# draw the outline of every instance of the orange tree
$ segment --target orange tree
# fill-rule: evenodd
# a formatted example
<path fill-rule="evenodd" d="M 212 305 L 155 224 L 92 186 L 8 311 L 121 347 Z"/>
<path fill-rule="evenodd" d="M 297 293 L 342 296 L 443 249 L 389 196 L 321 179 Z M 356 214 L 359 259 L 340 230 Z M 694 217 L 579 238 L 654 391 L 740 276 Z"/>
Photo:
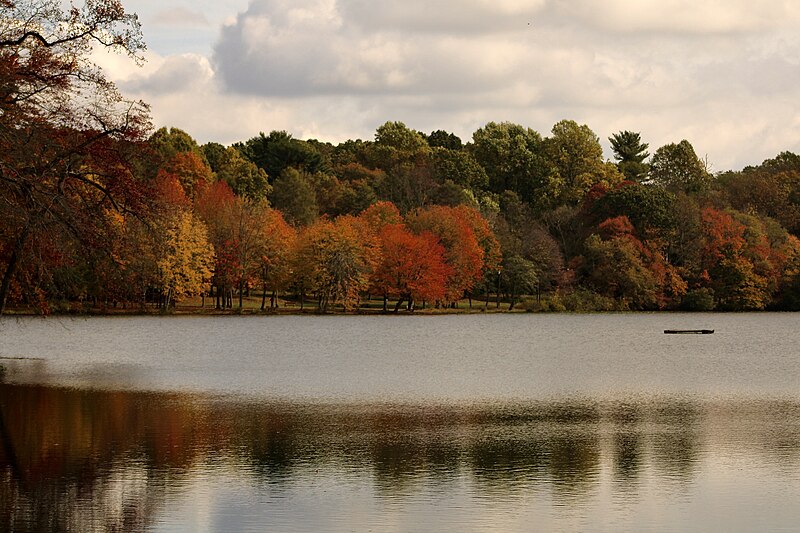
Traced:
<path fill-rule="evenodd" d="M 381 228 L 379 232 L 381 251 L 380 259 L 372 275 L 372 287 L 384 296 L 384 311 L 387 296 L 398 297 L 395 312 L 399 309 L 403 301 L 407 301 L 409 310 L 413 310 L 415 300 L 439 301 L 444 299 L 446 292 L 446 283 L 452 275 L 452 268 L 444 261 L 445 249 L 431 232 L 424 232 L 418 235 L 412 234 L 403 224 L 388 224 Z"/>
<path fill-rule="evenodd" d="M 305 290 L 311 290 L 318 296 L 319 308 L 323 313 L 340 302 L 346 310 L 357 307 L 361 294 L 368 287 L 369 277 L 378 259 L 378 247 L 373 235 L 366 231 L 356 218 L 348 216 L 341 216 L 333 222 L 322 219 L 303 229 L 298 237 L 294 255 L 293 280 L 300 290 L 301 298 Z"/>
<path fill-rule="evenodd" d="M 496 268 L 499 263 L 500 255 L 499 246 L 487 224 L 477 211 L 464 206 L 454 207 L 433 206 L 416 210 L 407 215 L 407 224 L 412 231 L 418 234 L 429 232 L 436 236 L 445 250 L 445 261 L 452 270 L 446 284 L 445 301 L 456 301 L 472 289 L 476 282 L 480 280 L 486 268 Z"/>

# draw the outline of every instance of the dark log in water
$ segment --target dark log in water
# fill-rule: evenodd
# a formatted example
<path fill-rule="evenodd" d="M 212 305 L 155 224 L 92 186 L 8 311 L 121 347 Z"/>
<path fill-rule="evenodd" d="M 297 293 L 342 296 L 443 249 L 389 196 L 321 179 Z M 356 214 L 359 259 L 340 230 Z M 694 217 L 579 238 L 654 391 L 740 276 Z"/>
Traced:
<path fill-rule="evenodd" d="M 665 334 L 713 334 L 714 330 L 710 329 L 706 329 L 688 330 L 690 329 L 682 330 L 684 329 L 678 330 L 671 330 L 669 329 L 664 331 Z"/>

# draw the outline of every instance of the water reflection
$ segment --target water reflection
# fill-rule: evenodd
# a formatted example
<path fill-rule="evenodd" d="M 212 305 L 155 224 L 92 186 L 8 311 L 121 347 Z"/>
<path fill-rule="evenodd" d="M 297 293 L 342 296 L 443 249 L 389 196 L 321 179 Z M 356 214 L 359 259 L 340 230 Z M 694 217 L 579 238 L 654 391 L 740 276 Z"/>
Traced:
<path fill-rule="evenodd" d="M 800 405 L 789 402 L 752 401 L 734 405 L 674 400 L 598 403 L 587 400 L 472 406 L 251 402 L 196 395 L 78 390 L 54 387 L 1 384 L 0 389 L 0 529 L 7 531 L 129 531 L 160 528 L 168 518 L 167 510 L 202 483 L 244 483 L 251 492 L 251 505 L 277 497 L 319 496 L 326 482 L 368 511 L 383 502 L 406 502 L 426 497 L 429 512 L 443 502 L 468 509 L 481 500 L 506 504 L 546 493 L 552 506 L 589 511 L 605 489 L 619 495 L 635 491 L 640 499 L 649 497 L 639 486 L 649 480 L 669 497 L 679 495 L 734 457 L 746 457 L 749 467 L 797 486 L 800 440 Z M 328 525 L 344 510 L 316 508 L 318 524 Z M 268 504 L 254 520 L 269 522 Z"/>

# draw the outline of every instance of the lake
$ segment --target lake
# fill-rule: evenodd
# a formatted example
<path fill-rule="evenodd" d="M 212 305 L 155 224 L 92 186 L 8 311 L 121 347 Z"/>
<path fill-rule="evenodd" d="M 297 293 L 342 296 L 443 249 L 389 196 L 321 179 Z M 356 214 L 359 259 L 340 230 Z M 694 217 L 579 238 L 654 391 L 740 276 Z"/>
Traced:
<path fill-rule="evenodd" d="M 800 521 L 800 333 L 797 314 L 663 314 L 499 314 L 427 316 L 309 316 L 29 318 L 0 319 L 0 467 L 0 531 L 459 531 L 792 531 Z M 715 329 L 714 335 L 663 335 L 663 329 Z"/>

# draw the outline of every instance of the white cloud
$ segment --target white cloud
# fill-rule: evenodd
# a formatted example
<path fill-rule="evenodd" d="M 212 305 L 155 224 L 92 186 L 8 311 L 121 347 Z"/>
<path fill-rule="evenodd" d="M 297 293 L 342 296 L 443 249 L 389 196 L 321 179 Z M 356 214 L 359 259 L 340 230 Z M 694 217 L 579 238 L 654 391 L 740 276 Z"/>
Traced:
<path fill-rule="evenodd" d="M 179 6 L 162 10 L 152 15 L 149 19 L 154 24 L 162 26 L 209 26 L 209 21 L 203 13 Z"/>
<path fill-rule="evenodd" d="M 753 164 L 784 150 L 800 151 L 800 114 L 795 108 L 800 96 L 800 38 L 792 28 L 800 21 L 800 6 L 775 0 L 760 3 L 713 0 L 611 1 L 573 0 L 463 0 L 459 2 L 364 0 L 252 0 L 248 8 L 222 27 L 211 58 L 201 54 L 151 55 L 145 70 L 133 71 L 120 58 L 103 60 L 124 90 L 151 103 L 156 124 L 183 127 L 201 141 L 235 142 L 266 130 L 285 129 L 302 138 L 313 137 L 336 142 L 352 138 L 372 138 L 376 127 L 388 120 L 400 120 L 419 130 L 447 129 L 468 140 L 477 128 L 492 120 L 517 122 L 547 134 L 554 123 L 567 117 L 589 125 L 602 139 L 621 129 L 640 131 L 653 152 L 658 146 L 686 138 L 720 170 Z"/>
<path fill-rule="evenodd" d="M 757 31 L 771 31 L 779 27 L 786 29 L 795 27 L 800 20 L 800 8 L 783 0 L 762 0 L 755 2 L 748 0 L 608 0 L 601 2 L 594 0 L 555 0 L 552 4 L 558 12 L 581 21 L 588 26 L 595 26 L 607 31 L 622 32 L 658 33 L 662 32 L 695 34 L 746 33 Z"/>
<path fill-rule="evenodd" d="M 205 85 L 213 79 L 214 72 L 207 57 L 195 54 L 178 54 L 166 58 L 157 62 L 158 66 L 138 75 L 129 76 L 127 80 L 120 84 L 121 89 L 135 93 L 146 93 L 156 95 L 161 95 L 177 93 L 183 93 L 196 87 Z"/>

